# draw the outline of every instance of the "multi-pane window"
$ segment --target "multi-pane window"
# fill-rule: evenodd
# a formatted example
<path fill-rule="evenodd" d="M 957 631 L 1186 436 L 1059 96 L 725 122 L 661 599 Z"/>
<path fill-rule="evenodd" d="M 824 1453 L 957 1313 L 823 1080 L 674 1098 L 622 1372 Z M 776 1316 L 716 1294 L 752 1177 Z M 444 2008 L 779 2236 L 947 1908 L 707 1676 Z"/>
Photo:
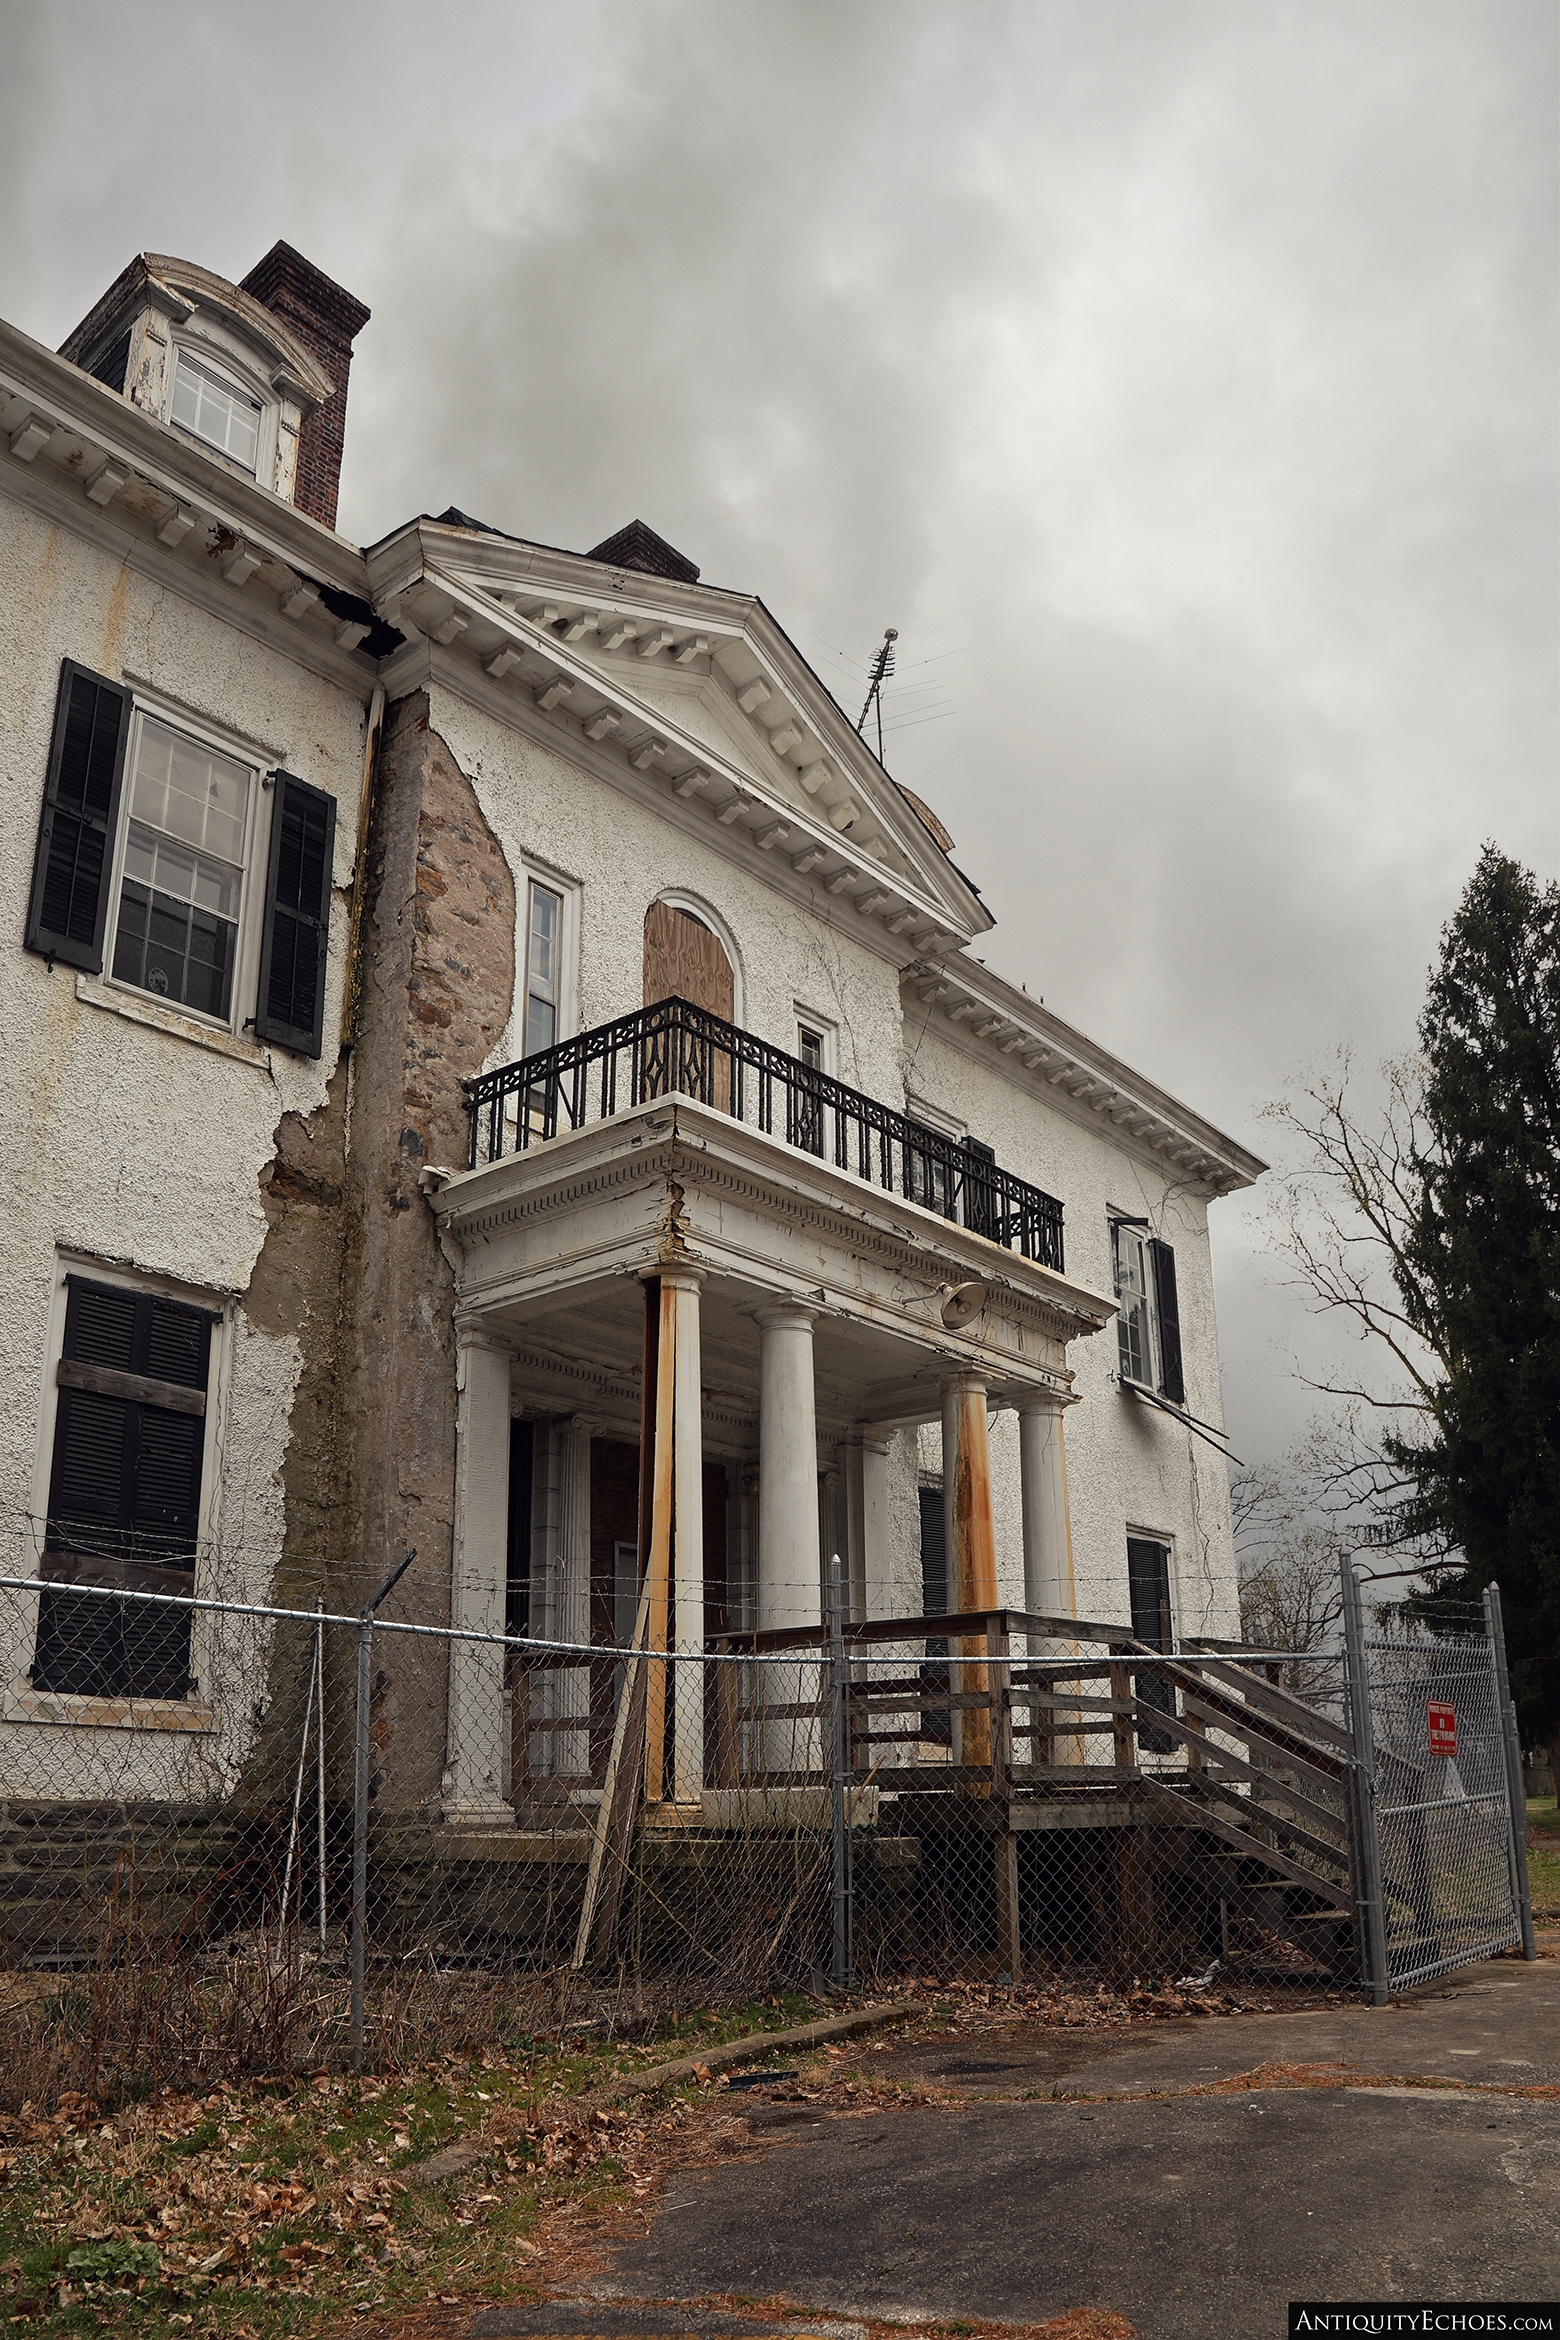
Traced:
<path fill-rule="evenodd" d="M 253 771 L 147 716 L 141 721 L 131 790 L 112 959 L 113 979 L 225 1022 L 230 1016 Z"/>
<path fill-rule="evenodd" d="M 143 706 L 128 687 L 65 659 L 43 791 L 25 947 L 158 1000 L 183 1011 L 315 1058 L 321 1054 L 332 891 L 336 800 L 310 783 L 274 768 L 261 781 L 257 761 L 228 754 Z"/>
<path fill-rule="evenodd" d="M 529 885 L 527 975 L 524 1052 L 528 1056 L 548 1050 L 556 1044 L 558 1033 L 562 899 L 561 894 L 534 880 Z"/>
<path fill-rule="evenodd" d="M 986 1166 L 996 1167 L 995 1148 L 967 1134 L 962 1141 L 964 1156 L 964 1223 L 972 1231 L 998 1241 L 1005 1241 L 1003 1216 L 995 1182 L 984 1174 Z"/>
<path fill-rule="evenodd" d="M 905 1189 L 908 1197 L 949 1220 L 955 1216 L 953 1196 L 953 1170 L 949 1155 L 955 1142 L 942 1133 L 912 1119 L 908 1123 L 911 1134 L 905 1141 Z"/>
<path fill-rule="evenodd" d="M 1117 1319 L 1119 1366 L 1122 1379 L 1146 1386 L 1153 1385 L 1153 1353 L 1146 1241 L 1140 1230 L 1118 1221 L 1113 1224 L 1115 1286 L 1118 1303 Z"/>
<path fill-rule="evenodd" d="M 1118 1305 L 1118 1356 L 1121 1381 L 1158 1392 L 1177 1406 L 1186 1403 L 1180 1334 L 1174 1248 L 1149 1234 L 1145 1222 L 1117 1218 L 1111 1221 L 1114 1279 Z"/>
<path fill-rule="evenodd" d="M 255 471 L 262 409 L 258 404 L 186 353 L 179 353 L 172 408 L 174 421 L 251 472 Z"/>
<path fill-rule="evenodd" d="M 798 1083 L 794 1112 L 795 1124 L 792 1140 L 797 1146 L 819 1157 L 824 1155 L 824 1110 L 821 1082 L 817 1087 Z M 803 1024 L 798 1026 L 797 1053 L 800 1062 L 807 1071 L 822 1076 L 825 1070 L 825 1041 L 822 1032 Z"/>

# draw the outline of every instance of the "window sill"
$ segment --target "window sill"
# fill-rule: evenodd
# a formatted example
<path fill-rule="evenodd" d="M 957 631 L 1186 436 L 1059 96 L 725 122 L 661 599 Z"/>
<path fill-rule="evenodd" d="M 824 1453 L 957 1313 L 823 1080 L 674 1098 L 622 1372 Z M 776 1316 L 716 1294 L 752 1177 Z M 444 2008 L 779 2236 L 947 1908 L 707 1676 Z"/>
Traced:
<path fill-rule="evenodd" d="M 182 1735 L 210 1735 L 217 1727 L 216 1710 L 203 1701 L 124 1697 L 101 1697 L 38 1691 L 24 1678 L 10 1687 L 4 1703 L 4 1721 L 11 1723 L 64 1726 L 74 1729 L 125 1729 Z"/>
<path fill-rule="evenodd" d="M 76 978 L 76 997 L 81 1001 L 107 1010 L 146 1028 L 180 1038 L 259 1070 L 270 1070 L 270 1056 L 268 1048 L 214 1027 L 201 1024 L 173 1010 L 159 1007 L 149 999 L 131 995 L 105 983 L 101 977 L 79 972 Z"/>

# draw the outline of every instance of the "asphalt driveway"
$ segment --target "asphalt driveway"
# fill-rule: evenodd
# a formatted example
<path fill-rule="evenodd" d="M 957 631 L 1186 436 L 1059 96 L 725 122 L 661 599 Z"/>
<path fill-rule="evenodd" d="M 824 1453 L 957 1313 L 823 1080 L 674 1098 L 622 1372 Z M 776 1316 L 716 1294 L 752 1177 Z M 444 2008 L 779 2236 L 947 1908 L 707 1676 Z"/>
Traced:
<path fill-rule="evenodd" d="M 1108 2036 L 1015 2025 L 970 2038 L 925 2039 L 870 2056 L 873 2076 L 915 2082 L 951 2101 L 882 2105 L 727 2098 L 729 2159 L 673 2176 L 644 2234 L 622 2245 L 576 2306 L 594 2330 L 737 2330 L 677 2306 L 726 2295 L 785 2300 L 815 2318 L 986 2319 L 1032 2324 L 1083 2306 L 1116 2311 L 1149 2340 L 1259 2340 L 1285 2332 L 1287 2300 L 1560 2300 L 1560 2096 L 1519 2094 L 1560 2082 L 1560 1961 L 1494 1963 L 1388 2011 L 1352 2008 L 1156 2025 Z M 476 2334 L 561 2332 L 562 2303 L 480 2317 Z"/>

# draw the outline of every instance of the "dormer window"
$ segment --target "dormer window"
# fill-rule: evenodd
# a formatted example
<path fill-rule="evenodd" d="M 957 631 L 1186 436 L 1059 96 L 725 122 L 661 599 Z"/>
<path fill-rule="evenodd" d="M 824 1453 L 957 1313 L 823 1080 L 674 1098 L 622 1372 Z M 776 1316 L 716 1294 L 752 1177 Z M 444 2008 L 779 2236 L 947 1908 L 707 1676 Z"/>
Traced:
<path fill-rule="evenodd" d="M 60 353 L 184 439 L 331 528 L 335 523 L 346 393 L 352 343 L 369 310 L 284 243 L 278 243 L 241 286 L 170 255 L 139 254 L 61 347 Z"/>
<path fill-rule="evenodd" d="M 179 351 L 172 406 L 172 420 L 224 454 L 251 474 L 255 472 L 262 414 L 261 405 L 222 379 L 216 372 L 184 351 Z"/>

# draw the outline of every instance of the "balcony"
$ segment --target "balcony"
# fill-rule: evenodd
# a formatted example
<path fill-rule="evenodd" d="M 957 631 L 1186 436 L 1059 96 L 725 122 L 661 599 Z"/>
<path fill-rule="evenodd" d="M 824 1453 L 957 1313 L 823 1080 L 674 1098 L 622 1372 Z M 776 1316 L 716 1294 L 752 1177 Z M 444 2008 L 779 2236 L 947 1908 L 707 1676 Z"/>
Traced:
<path fill-rule="evenodd" d="M 471 1129 L 468 1169 L 480 1170 L 556 1137 L 634 1111 L 663 1096 L 681 1095 L 713 1108 L 888 1195 L 903 1198 L 1056 1274 L 1064 1274 L 1063 1206 L 1055 1197 L 999 1167 L 970 1146 L 923 1126 L 750 1033 L 679 998 L 670 998 L 585 1032 L 547 1051 L 488 1072 L 467 1083 Z"/>

